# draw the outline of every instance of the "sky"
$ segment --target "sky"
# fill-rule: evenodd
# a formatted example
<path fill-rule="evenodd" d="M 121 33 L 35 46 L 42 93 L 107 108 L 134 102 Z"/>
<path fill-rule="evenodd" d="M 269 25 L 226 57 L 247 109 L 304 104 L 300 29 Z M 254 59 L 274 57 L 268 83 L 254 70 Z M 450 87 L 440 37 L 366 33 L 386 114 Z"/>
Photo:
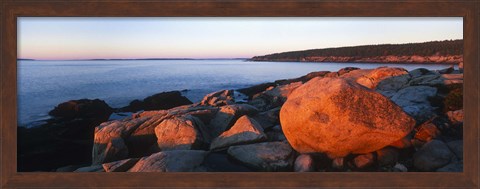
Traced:
<path fill-rule="evenodd" d="M 260 18 L 250 17 L 237 18 L 203 17 L 166 17 L 144 18 L 74 17 L 20 17 L 17 21 L 18 58 L 25 58 L 46 60 L 135 58 L 249 58 L 255 56 L 290 51 L 336 47 L 378 44 L 394 44 L 442 40 L 463 39 L 463 17 L 394 17 L 378 18 L 356 17 L 352 18 L 310 17 L 306 18 L 298 17 L 264 17 Z"/>

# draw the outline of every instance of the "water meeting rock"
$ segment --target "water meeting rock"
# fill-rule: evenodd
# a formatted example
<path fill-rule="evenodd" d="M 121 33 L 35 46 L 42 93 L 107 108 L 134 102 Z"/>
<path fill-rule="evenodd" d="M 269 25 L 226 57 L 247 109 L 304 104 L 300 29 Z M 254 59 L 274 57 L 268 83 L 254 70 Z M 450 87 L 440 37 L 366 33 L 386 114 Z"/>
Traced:
<path fill-rule="evenodd" d="M 280 121 L 285 135 L 288 141 L 295 150 L 302 153 L 324 152 L 331 158 L 338 157 L 343 157 L 351 153 L 358 154 L 373 152 L 382 148 L 400 139 L 408 134 L 413 128 L 416 121 L 409 116 L 398 106 L 382 95 L 371 90 L 354 82 L 339 78 L 314 78 L 291 93 L 288 99 L 283 106 L 280 113 Z"/>

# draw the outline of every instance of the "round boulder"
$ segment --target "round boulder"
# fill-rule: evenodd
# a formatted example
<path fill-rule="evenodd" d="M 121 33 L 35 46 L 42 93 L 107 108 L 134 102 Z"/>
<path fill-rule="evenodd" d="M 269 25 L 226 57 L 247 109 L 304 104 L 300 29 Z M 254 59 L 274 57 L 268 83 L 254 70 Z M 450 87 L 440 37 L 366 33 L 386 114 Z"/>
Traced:
<path fill-rule="evenodd" d="M 285 135 L 288 141 L 297 152 L 304 153 L 310 153 L 319 152 L 326 153 L 330 158 L 343 157 L 351 153 L 360 154 L 372 152 L 380 149 L 406 136 L 413 128 L 415 124 L 415 120 L 402 111 L 402 109 L 382 95 L 356 83 L 340 78 L 315 78 L 292 92 L 280 111 L 280 121 Z"/>

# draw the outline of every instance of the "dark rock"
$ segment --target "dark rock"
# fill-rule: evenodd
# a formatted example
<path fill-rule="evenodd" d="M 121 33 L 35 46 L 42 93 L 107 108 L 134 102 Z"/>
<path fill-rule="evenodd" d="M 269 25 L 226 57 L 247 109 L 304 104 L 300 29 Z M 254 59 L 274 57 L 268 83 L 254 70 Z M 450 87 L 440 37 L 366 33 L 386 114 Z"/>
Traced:
<path fill-rule="evenodd" d="M 297 88 L 303 84 L 300 82 L 294 82 L 296 83 L 291 83 L 283 85 L 278 86 L 273 88 L 270 88 L 263 92 L 254 96 L 252 100 L 248 103 L 254 106 L 260 110 L 264 111 L 278 107 L 282 106 L 283 104 L 291 93 Z"/>
<path fill-rule="evenodd" d="M 81 165 L 70 165 L 62 167 L 56 169 L 56 172 L 73 172 L 79 168 L 84 167 Z"/>
<path fill-rule="evenodd" d="M 377 157 L 377 161 L 380 166 L 387 166 L 392 165 L 392 166 L 396 164 L 399 158 L 399 150 L 392 147 L 387 147 L 376 151 Z"/>
<path fill-rule="evenodd" d="M 104 101 L 97 99 L 93 100 L 85 99 L 81 99 L 79 100 L 73 100 L 59 104 L 54 109 L 49 112 L 49 115 L 56 117 L 59 117 L 67 119 L 82 118 L 97 118 L 103 120 L 109 117 L 109 115 L 113 112 L 112 108 L 107 105 Z"/>
<path fill-rule="evenodd" d="M 143 100 L 145 108 L 144 110 L 161 110 L 173 108 L 178 106 L 192 104 L 190 100 L 183 96 L 181 94 L 179 91 L 171 91 L 169 92 L 164 92 L 153 95 L 148 97 Z"/>
<path fill-rule="evenodd" d="M 105 171 L 102 166 L 103 165 L 91 165 L 93 166 L 79 168 L 73 172 L 105 172 Z"/>
<path fill-rule="evenodd" d="M 438 172 L 463 172 L 463 162 L 461 161 L 458 161 L 448 164 L 447 165 L 436 170 Z"/>
<path fill-rule="evenodd" d="M 228 154 L 246 165 L 255 169 L 259 171 L 291 171 L 293 165 L 294 157 L 294 152 L 288 143 L 284 142 L 263 142 L 265 143 L 260 143 L 244 145 L 232 146 L 228 148 Z"/>
<path fill-rule="evenodd" d="M 437 71 L 441 74 L 449 74 L 453 72 L 454 70 L 454 66 L 451 66 L 445 69 L 439 70 Z"/>
<path fill-rule="evenodd" d="M 207 151 L 193 150 L 175 150 L 169 151 L 159 152 L 146 157 L 141 158 L 128 172 L 191 172 L 196 170 L 203 162 L 207 154 Z"/>
<path fill-rule="evenodd" d="M 228 155 L 223 152 L 210 152 L 205 159 L 203 164 L 207 167 L 207 171 L 210 172 L 251 172 L 256 171 L 246 166 L 234 159 L 229 157 Z"/>
<path fill-rule="evenodd" d="M 412 86 L 401 89 L 394 96 L 392 96 L 391 100 L 401 107 L 408 114 L 415 118 L 419 122 L 423 122 L 435 116 L 435 108 L 431 106 L 430 101 L 429 103 L 429 98 L 436 96 L 437 92 L 437 88 L 426 86 Z"/>
<path fill-rule="evenodd" d="M 278 108 L 271 109 L 267 111 L 261 112 L 254 116 L 253 117 L 264 129 L 268 129 L 279 124 L 279 117 L 280 107 L 276 107 Z"/>
<path fill-rule="evenodd" d="M 144 102 L 140 100 L 134 100 L 130 102 L 128 106 L 120 108 L 119 111 L 120 112 L 136 112 L 142 110 L 146 109 L 145 108 Z"/>
<path fill-rule="evenodd" d="M 437 140 L 432 140 L 424 145 L 419 151 L 414 154 L 414 164 L 415 168 L 421 171 L 433 171 L 446 165 L 449 163 L 454 155 L 452 152 L 444 142 Z"/>
<path fill-rule="evenodd" d="M 453 88 L 446 96 L 443 103 L 444 105 L 444 112 L 453 111 L 463 109 L 463 87 L 455 87 L 457 88 Z"/>
<path fill-rule="evenodd" d="M 447 143 L 447 144 L 450 149 L 456 156 L 459 160 L 463 161 L 463 140 L 455 140 L 457 141 L 452 141 Z"/>
<path fill-rule="evenodd" d="M 19 128 L 17 132 L 18 166 L 18 171 L 22 172 L 27 171 L 51 171 L 63 166 L 70 165 L 91 164 L 91 155 L 93 143 L 93 139 L 95 127 L 101 123 L 108 120 L 112 110 L 105 102 L 97 99 L 95 100 L 82 99 L 80 100 L 74 100 L 62 103 L 49 112 L 55 118 L 49 119 L 46 123 L 34 128 Z"/>

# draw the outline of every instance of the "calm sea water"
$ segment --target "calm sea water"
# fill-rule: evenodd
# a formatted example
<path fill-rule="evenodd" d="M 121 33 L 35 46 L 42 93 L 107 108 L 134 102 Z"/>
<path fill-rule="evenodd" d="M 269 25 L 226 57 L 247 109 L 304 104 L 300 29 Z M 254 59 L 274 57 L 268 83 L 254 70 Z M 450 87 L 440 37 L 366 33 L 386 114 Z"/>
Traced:
<path fill-rule="evenodd" d="M 194 102 L 201 100 L 204 95 L 222 89 L 236 89 L 271 81 L 298 77 L 314 71 L 336 71 L 344 67 L 375 68 L 381 66 L 403 67 L 408 70 L 423 68 L 434 70 L 446 68 L 450 65 L 425 65 L 399 64 L 313 63 L 278 62 L 246 62 L 242 60 L 99 60 L 77 61 L 56 61 L 20 60 L 18 64 L 18 110 L 19 126 L 25 126 L 32 122 L 48 118 L 48 112 L 58 104 L 69 100 L 86 98 L 93 99 L 97 98 L 104 100 L 113 108 L 125 106 L 134 99 L 141 99 L 160 92 L 176 90 L 187 90 L 182 92 L 187 97 Z"/>

